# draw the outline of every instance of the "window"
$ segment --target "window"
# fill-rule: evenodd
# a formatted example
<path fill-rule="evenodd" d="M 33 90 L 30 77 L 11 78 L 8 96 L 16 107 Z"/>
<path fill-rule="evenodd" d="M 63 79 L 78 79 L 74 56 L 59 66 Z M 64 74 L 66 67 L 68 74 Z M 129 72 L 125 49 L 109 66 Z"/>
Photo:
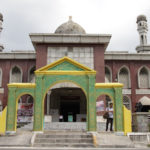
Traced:
<path fill-rule="evenodd" d="M 147 68 L 146 67 L 142 67 L 139 72 L 139 77 L 138 75 L 139 81 L 138 79 L 139 83 L 139 88 L 149 88 L 149 72 Z"/>
<path fill-rule="evenodd" d="M 141 44 L 144 44 L 144 38 L 142 34 L 141 37 Z"/>
<path fill-rule="evenodd" d="M 28 81 L 32 83 L 36 82 L 35 81 L 35 77 L 34 72 L 36 69 L 36 67 L 34 65 L 33 67 L 29 69 L 28 76 Z"/>
<path fill-rule="evenodd" d="M 105 69 L 105 83 L 108 83 L 112 81 L 111 77 L 112 79 L 112 77 L 110 68 L 106 66 Z"/>
<path fill-rule="evenodd" d="M 22 72 L 20 68 L 16 66 L 14 67 L 13 67 L 10 73 L 10 81 L 11 83 L 15 83 L 22 82 Z"/>
<path fill-rule="evenodd" d="M 130 78 L 128 69 L 126 67 L 122 67 L 119 72 L 119 77 L 118 75 L 119 79 L 118 82 L 125 84 L 124 85 L 123 89 L 124 88 L 130 88 Z"/>
<path fill-rule="evenodd" d="M 123 96 L 123 105 L 129 110 L 131 110 L 131 102 L 128 96 Z"/>

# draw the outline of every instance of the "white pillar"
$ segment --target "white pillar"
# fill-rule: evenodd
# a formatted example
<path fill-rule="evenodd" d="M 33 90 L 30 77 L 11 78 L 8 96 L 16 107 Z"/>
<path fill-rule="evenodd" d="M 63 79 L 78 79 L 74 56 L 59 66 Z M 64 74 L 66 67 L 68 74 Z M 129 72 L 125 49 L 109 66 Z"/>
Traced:
<path fill-rule="evenodd" d="M 50 113 L 50 97 L 51 91 L 48 91 L 47 96 L 47 115 L 51 114 Z"/>

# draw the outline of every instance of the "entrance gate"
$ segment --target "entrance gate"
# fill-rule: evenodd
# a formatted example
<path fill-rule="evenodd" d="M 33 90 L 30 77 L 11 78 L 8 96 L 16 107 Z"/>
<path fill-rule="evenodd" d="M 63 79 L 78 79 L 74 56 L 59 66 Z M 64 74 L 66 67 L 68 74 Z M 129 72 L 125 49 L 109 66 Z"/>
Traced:
<path fill-rule="evenodd" d="M 109 95 L 114 101 L 114 112 L 115 132 L 123 132 L 124 130 L 123 110 L 122 95 L 122 89 L 123 85 L 119 83 L 95 83 L 96 71 L 90 69 L 71 59 L 67 57 L 63 57 L 63 58 L 49 65 L 43 67 L 35 71 L 35 84 L 31 83 L 16 83 L 8 84 L 9 93 L 8 98 L 7 126 L 6 129 L 8 133 L 11 132 L 16 132 L 17 109 L 18 100 L 22 95 L 27 94 L 31 95 L 34 99 L 34 124 L 33 131 L 43 131 L 44 115 L 44 99 L 46 94 L 51 87 L 58 83 L 65 82 L 71 82 L 75 84 L 81 88 L 84 93 L 86 97 L 87 103 L 87 131 L 97 131 L 96 125 L 97 121 L 96 120 L 96 101 L 97 97 L 103 94 Z"/>

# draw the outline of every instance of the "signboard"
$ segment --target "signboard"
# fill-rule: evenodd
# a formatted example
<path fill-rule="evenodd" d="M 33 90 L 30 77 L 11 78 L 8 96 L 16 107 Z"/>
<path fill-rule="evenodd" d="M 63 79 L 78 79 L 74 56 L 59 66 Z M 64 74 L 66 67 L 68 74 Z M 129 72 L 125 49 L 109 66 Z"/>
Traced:
<path fill-rule="evenodd" d="M 19 103 L 18 106 L 17 117 L 17 121 L 18 123 L 25 122 L 32 122 L 33 110 L 33 104 L 31 103 L 25 104 L 27 103 Z"/>
<path fill-rule="evenodd" d="M 104 110 L 105 107 L 104 106 L 104 101 L 102 100 L 97 102 L 96 103 L 96 108 L 97 112 L 105 111 Z"/>

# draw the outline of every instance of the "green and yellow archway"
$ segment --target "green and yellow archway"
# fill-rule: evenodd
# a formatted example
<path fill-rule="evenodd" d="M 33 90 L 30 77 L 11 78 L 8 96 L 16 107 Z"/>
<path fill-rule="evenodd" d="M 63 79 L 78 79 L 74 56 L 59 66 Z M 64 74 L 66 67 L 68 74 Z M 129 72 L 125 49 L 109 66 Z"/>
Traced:
<path fill-rule="evenodd" d="M 96 71 L 84 66 L 77 62 L 67 57 L 63 57 L 63 58 L 49 65 L 43 67 L 35 71 L 35 84 L 27 83 L 16 83 L 8 84 L 9 93 L 8 98 L 8 102 L 7 125 L 7 129 L 6 127 L 7 132 L 12 132 L 16 131 L 16 119 L 17 115 L 16 113 L 17 105 L 17 101 L 19 96 L 24 94 L 28 94 L 32 96 L 34 99 L 34 125 L 33 130 L 36 131 L 43 131 L 44 105 L 44 101 L 45 95 L 50 88 L 55 84 L 61 82 L 67 81 L 68 82 L 72 82 L 80 87 L 84 92 L 86 96 L 87 100 L 87 131 L 95 131 L 97 130 L 96 123 L 96 101 L 97 97 L 103 94 L 107 94 L 108 95 L 114 100 L 115 112 L 114 116 L 115 120 L 115 131 L 118 132 L 123 132 L 124 130 L 124 117 L 123 113 L 122 94 L 122 89 L 123 85 L 119 83 L 95 83 L 96 73 Z"/>

